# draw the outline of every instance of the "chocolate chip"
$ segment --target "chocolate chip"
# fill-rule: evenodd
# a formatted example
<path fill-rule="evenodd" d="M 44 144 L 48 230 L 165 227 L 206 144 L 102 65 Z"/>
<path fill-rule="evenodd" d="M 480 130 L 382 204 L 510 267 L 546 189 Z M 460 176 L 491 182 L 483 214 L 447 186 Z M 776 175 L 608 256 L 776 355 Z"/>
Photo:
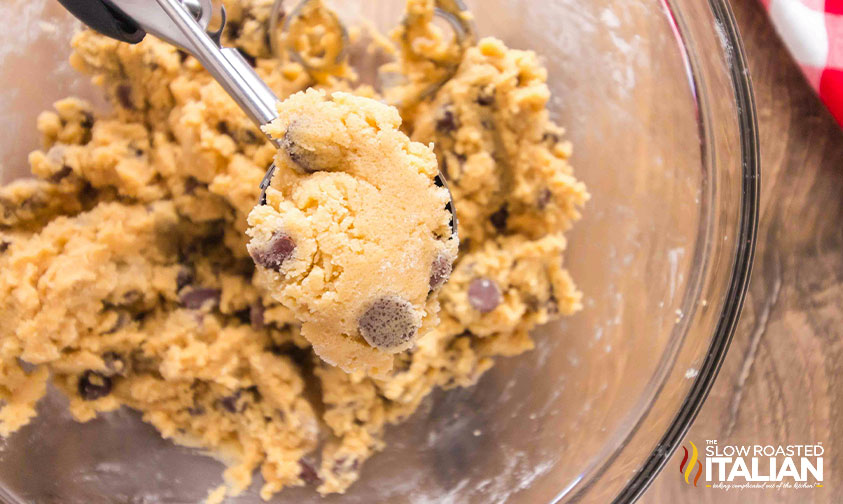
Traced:
<path fill-rule="evenodd" d="M 87 129 L 91 129 L 94 124 L 94 117 L 92 113 L 88 111 L 82 111 L 83 118 L 80 124 L 83 128 Z"/>
<path fill-rule="evenodd" d="M 103 334 L 114 334 L 119 330 L 127 325 L 129 320 L 129 315 L 123 311 L 119 311 L 116 320 L 112 327 L 105 331 Z"/>
<path fill-rule="evenodd" d="M 240 36 L 242 28 L 241 24 L 237 22 L 229 22 L 225 27 L 227 34 L 230 39 L 236 39 Z M 282 17 L 278 19 L 284 19 Z"/>
<path fill-rule="evenodd" d="M 444 253 L 440 253 L 434 260 L 431 269 L 431 273 L 429 283 L 431 290 L 435 290 L 443 286 L 450 276 L 452 269 L 452 261 L 450 257 Z"/>
<path fill-rule="evenodd" d="M 262 399 L 257 387 L 255 385 L 245 388 L 237 389 L 233 394 L 224 397 L 219 400 L 220 406 L 231 413 L 242 413 L 246 409 L 248 402 L 244 394 L 245 393 L 251 394 L 253 402 L 260 402 Z"/>
<path fill-rule="evenodd" d="M 407 301 L 395 296 L 389 296 L 378 299 L 365 311 L 358 321 L 358 327 L 362 336 L 371 346 L 385 350 L 397 348 L 405 344 L 413 338 L 418 330 L 419 326 L 411 304 Z"/>
<path fill-rule="evenodd" d="M 537 198 L 537 202 L 536 203 L 538 208 L 542 210 L 545 209 L 552 199 L 552 193 L 548 188 L 544 188 L 539 194 Z"/>
<path fill-rule="evenodd" d="M 182 266 L 178 272 L 176 277 L 177 287 L 177 291 L 182 291 L 180 290 L 193 282 L 195 278 L 195 274 L 192 267 L 188 266 Z"/>
<path fill-rule="evenodd" d="M 509 216 L 508 204 L 504 203 L 497 211 L 490 215 L 489 219 L 493 226 L 498 232 L 502 232 L 506 230 L 508 220 Z"/>
<path fill-rule="evenodd" d="M 553 316 L 559 314 L 559 310 L 558 301 L 555 296 L 551 295 L 547 302 L 546 307 L 548 315 Z"/>
<path fill-rule="evenodd" d="M 284 232 L 276 231 L 267 243 L 261 246 L 257 246 L 249 247 L 250 254 L 255 263 L 260 266 L 270 270 L 279 271 L 285 262 L 293 256 L 296 246 L 292 238 Z"/>
<path fill-rule="evenodd" d="M 185 180 L 184 185 L 184 193 L 190 195 L 194 194 L 197 189 L 203 185 L 199 180 L 192 176 L 188 176 Z"/>
<path fill-rule="evenodd" d="M 258 300 L 250 306 L 249 312 L 250 318 L 250 323 L 252 327 L 257 330 L 262 330 L 265 326 L 264 314 L 265 310 L 262 302 Z"/>
<path fill-rule="evenodd" d="M 11 245 L 11 242 L 0 240 L 0 253 L 3 253 L 7 251 Z"/>
<path fill-rule="evenodd" d="M 282 138 L 280 143 L 281 149 L 285 151 L 292 162 L 306 172 L 312 173 L 324 169 L 321 165 L 318 154 L 314 151 L 303 146 L 300 136 L 302 129 L 306 127 L 301 119 L 296 119 L 290 123 Z"/>
<path fill-rule="evenodd" d="M 485 87 L 480 90 L 477 97 L 476 103 L 482 106 L 492 106 L 495 102 L 495 96 L 493 87 Z"/>
<path fill-rule="evenodd" d="M 250 324 L 250 308 L 242 309 L 234 312 L 234 316 L 243 324 Z"/>
<path fill-rule="evenodd" d="M 300 469 L 299 478 L 303 480 L 307 484 L 313 485 L 317 485 L 321 483 L 321 479 L 318 475 L 317 470 L 309 463 L 302 460 L 299 461 Z"/>
<path fill-rule="evenodd" d="M 332 466 L 331 472 L 335 474 L 346 474 L 355 472 L 359 467 L 360 463 L 359 459 L 355 458 L 344 457 L 340 457 L 335 460 Z"/>
<path fill-rule="evenodd" d="M 245 409 L 245 405 L 243 405 L 243 409 L 239 409 L 237 403 L 240 396 L 240 391 L 238 391 L 233 394 L 229 396 L 226 396 L 220 399 L 219 403 L 222 408 L 231 413 L 240 413 Z"/>
<path fill-rule="evenodd" d="M 230 135 L 231 132 L 228 123 L 225 121 L 219 121 L 217 124 L 216 128 L 219 133 L 226 135 Z"/>
<path fill-rule="evenodd" d="M 116 375 L 123 375 L 126 371 L 126 362 L 122 355 L 116 352 L 110 351 L 105 353 L 101 357 L 104 362 L 106 370 L 102 374 L 107 377 L 110 377 Z"/>
<path fill-rule="evenodd" d="M 123 298 L 121 305 L 123 306 L 134 305 L 140 303 L 143 299 L 143 294 L 138 290 L 133 289 L 124 293 Z"/>
<path fill-rule="evenodd" d="M 179 58 L 180 62 L 183 63 L 186 61 L 189 56 L 189 55 L 186 51 L 179 49 L 177 51 Z"/>
<path fill-rule="evenodd" d="M 221 289 L 198 287 L 181 294 L 180 299 L 182 305 L 189 309 L 198 310 L 206 306 L 210 306 L 212 309 L 218 307 L 220 302 L 221 293 Z"/>
<path fill-rule="evenodd" d="M 127 84 L 120 84 L 116 89 L 116 96 L 120 105 L 125 108 L 129 110 L 134 110 L 134 105 L 132 99 L 132 95 L 131 86 Z"/>
<path fill-rule="evenodd" d="M 256 67 L 256 58 L 241 48 L 238 47 L 237 50 L 243 57 L 248 63 L 252 68 Z"/>
<path fill-rule="evenodd" d="M 455 115 L 452 109 L 448 107 L 441 109 L 435 123 L 436 130 L 441 133 L 450 133 L 456 130 L 458 127 Z"/>
<path fill-rule="evenodd" d="M 468 293 L 468 299 L 471 306 L 482 313 L 487 313 L 492 311 L 500 304 L 502 297 L 499 288 L 493 280 L 483 277 L 479 277 L 472 280 L 469 286 Z"/>
<path fill-rule="evenodd" d="M 554 145 L 558 143 L 560 141 L 560 137 L 555 133 L 551 132 L 545 132 L 542 137 L 542 140 L 550 144 L 550 145 Z"/>
<path fill-rule="evenodd" d="M 73 173 L 71 166 L 63 165 L 60 170 L 54 173 L 49 177 L 49 181 L 53 183 L 57 183 L 61 181 Z"/>
<path fill-rule="evenodd" d="M 98 372 L 92 370 L 88 370 L 83 373 L 78 382 L 78 392 L 82 399 L 88 401 L 99 399 L 106 396 L 111 392 L 112 384 L 111 379 Z"/>
<path fill-rule="evenodd" d="M 155 357 L 145 354 L 142 349 L 138 348 L 130 353 L 131 371 L 136 374 L 154 374 L 159 372 L 159 362 Z"/>
<path fill-rule="evenodd" d="M 244 131 L 244 134 L 246 143 L 255 144 L 259 144 L 264 142 L 265 138 L 257 134 L 253 130 L 248 129 Z"/>
<path fill-rule="evenodd" d="M 192 416 L 197 416 L 204 415 L 205 413 L 205 408 L 201 405 L 195 405 L 186 409 L 187 413 Z"/>

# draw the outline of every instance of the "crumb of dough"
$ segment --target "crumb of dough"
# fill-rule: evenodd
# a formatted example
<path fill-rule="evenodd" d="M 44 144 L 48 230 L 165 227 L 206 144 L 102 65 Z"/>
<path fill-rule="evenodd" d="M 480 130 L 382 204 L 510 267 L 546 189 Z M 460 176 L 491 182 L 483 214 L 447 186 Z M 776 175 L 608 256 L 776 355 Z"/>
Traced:
<path fill-rule="evenodd" d="M 580 309 L 582 297 L 564 266 L 565 232 L 577 219 L 588 194 L 568 163 L 572 147 L 548 115 L 546 73 L 535 53 L 511 49 L 495 39 L 484 39 L 462 52 L 441 46 L 432 23 L 433 0 L 411 0 L 411 24 L 398 29 L 413 46 L 399 46 L 391 69 L 411 85 L 390 88 L 390 102 L 399 105 L 400 119 L 391 108 L 372 113 L 370 129 L 402 127 L 416 143 L 401 143 L 432 169 L 430 145 L 455 197 L 460 227 L 460 251 L 452 267 L 430 271 L 436 259 L 428 247 L 419 279 L 439 284 L 439 318 L 410 350 L 387 355 L 391 369 L 378 377 L 330 366 L 317 357 L 295 305 L 276 302 L 249 253 L 248 218 L 259 196 L 259 183 L 278 152 L 192 57 L 151 37 L 136 45 L 122 44 L 86 30 L 74 37 L 71 63 L 102 88 L 114 111 L 100 116 L 83 100 L 63 99 L 37 119 L 44 145 L 28 158 L 34 178 L 0 187 L 0 435 L 11 435 L 31 420 L 49 384 L 68 396 L 71 415 L 80 422 L 120 407 L 133 408 L 167 440 L 206 451 L 226 462 L 225 485 L 208 493 L 211 502 L 242 492 L 260 470 L 264 500 L 290 486 L 310 486 L 322 494 L 343 493 L 359 478 L 367 459 L 383 448 L 386 426 L 407 420 L 434 388 L 471 387 L 499 358 L 532 349 L 531 328 Z M 266 265 L 279 271 L 327 261 L 306 256 L 317 248 L 312 226 L 298 219 L 312 207 L 290 198 L 294 187 L 327 204 L 309 183 L 336 195 L 336 201 L 352 201 L 364 178 L 334 170 L 306 174 L 289 169 L 274 182 L 264 218 L 282 219 L 287 234 L 264 234 L 265 244 L 274 241 Z M 267 41 L 271 0 L 222 0 L 229 16 L 223 43 L 239 48 L 281 100 L 308 88 L 315 80 L 285 52 L 275 57 Z M 349 103 L 360 97 L 383 99 L 374 89 L 329 72 L 314 87 Z M 385 296 L 382 305 L 401 312 L 408 302 L 423 320 L 434 319 L 415 290 L 401 301 Z M 389 318 L 377 307 L 371 317 L 399 328 L 417 323 L 409 314 Z M 330 152 L 305 162 L 340 159 L 343 151 Z M 321 278 L 331 281 L 339 271 L 325 271 Z M 423 99 L 418 90 L 437 89 Z"/>
<path fill-rule="evenodd" d="M 301 324 L 301 333 L 323 360 L 348 372 L 360 371 L 383 378 L 392 368 L 393 354 L 406 350 L 438 323 L 438 289 L 432 290 L 430 280 L 438 259 L 445 258 L 449 269 L 457 254 L 458 242 L 450 231 L 449 192 L 433 182 L 439 167 L 431 147 L 412 141 L 398 129 L 401 123 L 397 110 L 371 99 L 340 92 L 330 95 L 314 89 L 292 95 L 278 106 L 279 116 L 265 130 L 279 141 L 275 176 L 267 194 L 267 204 L 256 208 L 249 214 L 249 251 L 257 266 L 260 280 L 276 301 L 289 308 Z M 447 267 L 439 264 L 439 275 Z"/>

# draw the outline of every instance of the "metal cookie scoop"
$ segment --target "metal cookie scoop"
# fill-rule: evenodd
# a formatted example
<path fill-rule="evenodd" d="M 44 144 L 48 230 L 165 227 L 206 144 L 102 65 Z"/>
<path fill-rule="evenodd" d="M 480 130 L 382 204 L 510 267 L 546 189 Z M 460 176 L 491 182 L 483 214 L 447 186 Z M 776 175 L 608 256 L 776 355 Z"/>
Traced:
<path fill-rule="evenodd" d="M 180 48 L 195 57 L 260 129 L 277 117 L 276 105 L 279 100 L 272 91 L 262 80 L 236 48 L 221 47 L 220 36 L 225 25 L 225 9 L 220 7 L 220 27 L 212 33 L 207 31 L 214 13 L 213 0 L 58 0 L 74 15 L 90 27 L 107 36 L 129 43 L 138 43 L 148 33 Z M 275 168 L 274 163 L 269 168 L 260 185 L 261 191 L 260 204 L 266 204 L 266 190 L 270 184 Z M 452 234 L 457 235 L 457 221 L 454 202 L 449 189 L 450 201 L 447 207 L 452 216 Z M 287 29 L 292 21 L 311 0 L 303 0 L 293 11 L 283 27 Z M 273 10 L 272 30 L 281 16 L 281 1 L 279 0 Z M 447 189 L 447 184 L 441 173 L 436 176 L 436 184 Z M 293 55 L 293 59 L 302 62 L 308 62 L 303 55 Z M 334 15 L 334 19 L 345 35 L 345 29 Z M 337 55 L 338 61 L 345 57 L 344 50 Z M 278 147 L 278 141 L 267 136 Z M 348 39 L 343 35 L 343 47 Z M 306 70 L 313 70 L 303 63 Z"/>

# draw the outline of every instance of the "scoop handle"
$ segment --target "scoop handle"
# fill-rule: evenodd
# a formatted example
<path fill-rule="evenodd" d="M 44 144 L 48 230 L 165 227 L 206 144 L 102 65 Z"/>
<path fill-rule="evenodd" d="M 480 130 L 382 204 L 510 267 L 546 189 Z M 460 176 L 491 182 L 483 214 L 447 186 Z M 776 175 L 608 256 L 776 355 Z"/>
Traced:
<path fill-rule="evenodd" d="M 125 42 L 133 44 L 140 42 L 147 33 L 131 19 L 124 15 L 107 0 L 58 0 L 66 9 L 85 24 L 103 35 Z"/>

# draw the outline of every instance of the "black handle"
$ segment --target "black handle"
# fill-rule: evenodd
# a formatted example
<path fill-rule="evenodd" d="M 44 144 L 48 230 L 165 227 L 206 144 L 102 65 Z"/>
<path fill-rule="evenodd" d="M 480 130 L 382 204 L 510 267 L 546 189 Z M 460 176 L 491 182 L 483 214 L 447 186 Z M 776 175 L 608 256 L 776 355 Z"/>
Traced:
<path fill-rule="evenodd" d="M 134 44 L 140 42 L 146 34 L 134 21 L 126 16 L 107 0 L 58 0 L 62 5 L 75 16 L 88 26 L 106 36 L 125 42 Z"/>

